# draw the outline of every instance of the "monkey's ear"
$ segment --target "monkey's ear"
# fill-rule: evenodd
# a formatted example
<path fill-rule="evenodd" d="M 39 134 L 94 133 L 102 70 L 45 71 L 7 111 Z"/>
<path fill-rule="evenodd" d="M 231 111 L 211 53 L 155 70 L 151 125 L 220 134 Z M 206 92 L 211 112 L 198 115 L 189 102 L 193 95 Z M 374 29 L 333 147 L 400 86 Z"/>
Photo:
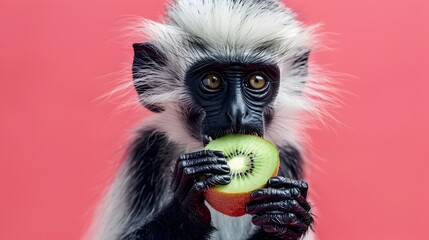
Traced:
<path fill-rule="evenodd" d="M 295 76 L 305 77 L 308 76 L 308 61 L 311 50 L 306 48 L 304 49 L 303 47 L 293 59 L 291 66 L 292 75 Z"/>
<path fill-rule="evenodd" d="M 156 84 L 151 83 L 147 83 L 145 77 L 152 71 L 161 67 L 164 63 L 165 57 L 153 44 L 149 42 L 150 43 L 137 43 L 133 44 L 134 52 L 134 59 L 132 68 L 133 78 L 133 82 L 136 90 L 139 95 L 140 102 L 148 109 L 153 112 L 158 113 L 164 111 L 163 107 L 158 105 L 145 102 L 144 97 L 145 93 L 153 88 Z M 156 82 L 156 79 L 151 80 Z"/>

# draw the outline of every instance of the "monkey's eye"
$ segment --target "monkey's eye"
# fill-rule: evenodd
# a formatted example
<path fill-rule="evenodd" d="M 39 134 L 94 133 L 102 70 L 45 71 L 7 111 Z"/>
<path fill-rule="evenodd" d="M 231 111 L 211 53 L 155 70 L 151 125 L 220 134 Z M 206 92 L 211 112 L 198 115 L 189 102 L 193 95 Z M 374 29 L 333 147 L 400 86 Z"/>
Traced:
<path fill-rule="evenodd" d="M 259 90 L 265 87 L 267 82 L 265 78 L 262 75 L 258 74 L 254 74 L 249 77 L 247 84 L 250 88 L 257 90 Z"/>
<path fill-rule="evenodd" d="M 214 73 L 210 73 L 205 76 L 202 81 L 202 84 L 206 89 L 211 90 L 218 90 L 220 89 L 222 84 L 222 80 L 221 80 L 220 76 Z"/>

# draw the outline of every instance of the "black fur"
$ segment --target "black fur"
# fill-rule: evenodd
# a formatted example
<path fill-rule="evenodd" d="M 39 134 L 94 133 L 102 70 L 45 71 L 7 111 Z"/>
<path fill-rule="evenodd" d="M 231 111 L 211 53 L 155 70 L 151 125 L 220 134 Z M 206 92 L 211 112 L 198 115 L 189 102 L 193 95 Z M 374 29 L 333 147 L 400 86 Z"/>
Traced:
<path fill-rule="evenodd" d="M 172 201 L 148 223 L 125 237 L 121 238 L 121 240 L 183 240 L 201 240 L 208 239 L 209 234 L 215 229 L 211 225 L 203 223 L 193 218 L 186 212 L 182 211 L 179 205 L 176 201 Z"/>
<path fill-rule="evenodd" d="M 286 145 L 282 146 L 278 146 L 281 162 L 280 168 L 279 171 L 279 175 L 282 176 L 289 178 L 302 180 L 304 178 L 303 173 L 303 164 L 302 157 L 299 151 L 294 147 L 290 145 Z"/>
<path fill-rule="evenodd" d="M 153 130 L 141 130 L 130 146 L 128 153 L 127 163 L 129 167 L 128 177 L 129 176 L 127 195 L 128 217 L 133 220 L 129 223 L 130 229 L 125 229 L 123 234 L 120 240 L 135 240 L 146 239 L 155 240 L 172 239 L 183 240 L 187 239 L 192 240 L 208 239 L 210 234 L 214 229 L 209 221 L 205 222 L 195 216 L 195 214 L 185 210 L 181 204 L 174 198 L 170 188 L 172 174 L 170 170 L 183 151 L 178 145 L 168 140 L 167 136 L 163 133 Z M 166 202 L 166 205 L 160 205 L 159 202 Z M 148 213 L 153 213 L 149 217 Z"/>
<path fill-rule="evenodd" d="M 141 209 L 150 206 L 155 206 L 159 201 L 156 199 L 158 195 L 163 193 L 169 183 L 169 179 L 162 179 L 161 176 L 170 177 L 169 174 L 165 174 L 174 162 L 173 159 L 180 154 L 180 152 L 177 145 L 169 141 L 163 133 L 157 132 L 154 130 L 146 130 L 139 133 L 139 137 L 135 139 L 130 150 L 129 159 L 130 171 L 130 175 L 133 179 L 128 187 L 131 194 L 129 201 L 133 213 L 139 214 L 139 209 Z M 147 198 L 150 196 L 155 196 L 152 198 Z"/>
<path fill-rule="evenodd" d="M 165 65 L 165 57 L 153 44 L 149 43 L 135 43 L 133 45 L 135 56 L 134 54 L 134 59 L 132 69 L 133 76 L 135 89 L 139 95 L 143 95 L 149 89 L 148 85 L 144 85 L 138 84 L 138 79 L 144 76 L 144 69 L 155 68 L 160 66 Z M 164 107 L 151 104 L 140 101 L 144 106 L 151 111 L 158 113 L 164 111 Z"/>

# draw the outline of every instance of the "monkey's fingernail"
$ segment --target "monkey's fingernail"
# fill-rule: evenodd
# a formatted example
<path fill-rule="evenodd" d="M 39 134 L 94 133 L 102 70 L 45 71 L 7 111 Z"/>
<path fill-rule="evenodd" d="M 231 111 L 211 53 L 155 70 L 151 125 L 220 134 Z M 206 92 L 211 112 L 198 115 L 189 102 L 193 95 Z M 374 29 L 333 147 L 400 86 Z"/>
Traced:
<path fill-rule="evenodd" d="M 249 205 L 248 204 L 245 208 L 246 212 L 250 212 L 254 210 L 255 208 L 255 206 Z"/>
<path fill-rule="evenodd" d="M 304 189 L 308 189 L 308 184 L 306 182 L 302 182 L 301 185 L 302 188 Z"/>
<path fill-rule="evenodd" d="M 252 192 L 251 197 L 256 198 L 262 196 L 263 192 L 260 190 Z"/>
<path fill-rule="evenodd" d="M 271 184 L 269 185 L 274 184 L 278 184 L 279 183 L 279 179 L 275 178 L 271 178 L 270 180 L 269 178 L 268 184 Z"/>
<path fill-rule="evenodd" d="M 211 140 L 212 142 L 212 138 L 209 136 L 205 134 L 203 134 L 202 137 L 203 145 L 206 146 Z"/>
<path fill-rule="evenodd" d="M 218 157 L 217 161 L 218 159 L 218 163 L 223 164 L 227 164 L 226 158 L 222 157 Z"/>
<path fill-rule="evenodd" d="M 225 157 L 225 156 L 224 152 L 220 151 L 213 151 L 214 154 L 220 157 Z"/>
<path fill-rule="evenodd" d="M 229 173 L 230 169 L 231 168 L 227 165 L 221 165 L 221 168 Z"/>

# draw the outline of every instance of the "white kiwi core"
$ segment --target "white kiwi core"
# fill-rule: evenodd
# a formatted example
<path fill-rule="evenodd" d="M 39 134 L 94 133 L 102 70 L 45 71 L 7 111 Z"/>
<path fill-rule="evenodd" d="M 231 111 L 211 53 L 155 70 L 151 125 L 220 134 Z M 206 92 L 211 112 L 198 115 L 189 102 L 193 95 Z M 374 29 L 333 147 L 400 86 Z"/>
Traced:
<path fill-rule="evenodd" d="M 244 166 L 245 166 L 246 161 L 246 157 L 244 156 L 239 156 L 235 157 L 231 158 L 232 159 L 228 161 L 228 165 L 229 165 L 233 174 L 238 172 L 238 173 L 242 171 L 243 167 Z"/>

